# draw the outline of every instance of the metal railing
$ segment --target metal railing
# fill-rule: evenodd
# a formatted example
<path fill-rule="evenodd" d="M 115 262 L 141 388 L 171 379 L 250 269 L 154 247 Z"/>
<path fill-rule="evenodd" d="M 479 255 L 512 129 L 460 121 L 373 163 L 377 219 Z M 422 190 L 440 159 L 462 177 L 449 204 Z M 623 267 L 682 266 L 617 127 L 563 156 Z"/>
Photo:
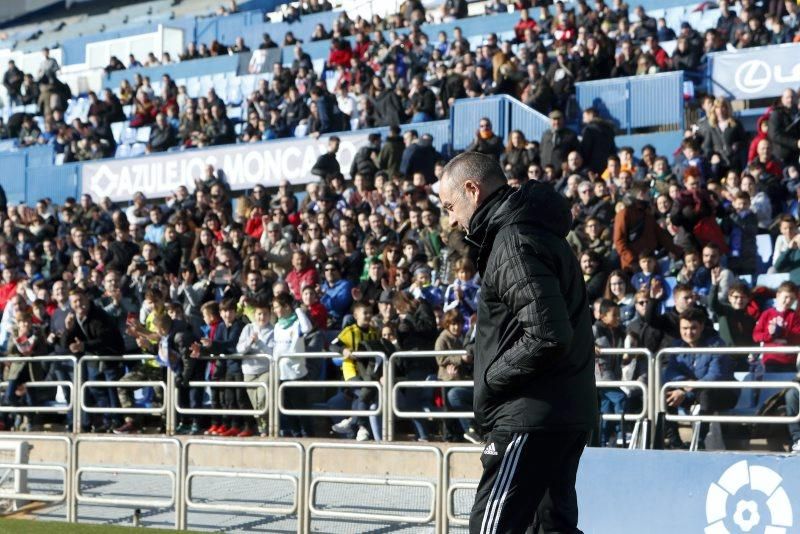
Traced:
<path fill-rule="evenodd" d="M 635 422 L 630 443 L 628 444 L 630 449 L 641 448 L 646 448 L 647 442 L 647 428 L 644 423 L 647 421 L 649 400 L 647 388 L 643 383 L 635 380 L 629 381 L 624 381 L 597 381 L 596 386 L 598 389 L 625 388 L 639 389 L 642 393 L 642 408 L 639 413 L 605 414 L 601 413 L 601 419 L 605 421 L 619 421 L 622 423 L 627 420 L 631 420 Z M 622 432 L 624 437 L 625 431 L 623 427 Z"/>
<path fill-rule="evenodd" d="M 450 461 L 453 456 L 459 454 L 476 454 L 480 455 L 483 451 L 483 447 L 449 447 L 443 456 L 442 483 L 442 527 L 441 532 L 447 533 L 450 526 L 469 526 L 469 520 L 454 516 L 454 496 L 456 491 L 461 490 L 477 490 L 478 482 L 469 482 L 451 483 L 451 470 Z"/>
<path fill-rule="evenodd" d="M 301 534 L 302 530 L 304 511 L 303 501 L 304 489 L 304 468 L 305 452 L 303 447 L 297 442 L 268 442 L 252 441 L 191 439 L 184 442 L 183 453 L 181 462 L 183 479 L 182 483 L 184 503 L 182 510 L 182 523 L 186 528 L 187 522 L 186 517 L 189 509 L 208 511 L 248 513 L 266 515 L 298 515 L 297 532 Z M 220 503 L 197 502 L 191 498 L 191 481 L 197 477 L 207 477 L 236 479 L 287 480 L 293 483 L 294 496 L 290 507 L 243 505 Z M 240 448 L 253 447 L 261 449 L 293 449 L 299 452 L 296 476 L 283 473 L 260 473 L 249 471 L 219 470 L 210 470 L 204 469 L 189 471 L 191 446 Z"/>
<path fill-rule="evenodd" d="M 390 407 L 386 415 L 385 434 L 387 441 L 392 441 L 394 436 L 394 426 L 395 418 L 428 418 L 433 419 L 474 418 L 474 412 L 449 412 L 445 411 L 415 412 L 402 411 L 397 409 L 397 396 L 401 388 L 415 388 L 419 389 L 449 387 L 474 387 L 473 381 L 450 381 L 430 380 L 398 381 L 395 375 L 395 363 L 403 358 L 434 358 L 438 356 L 460 356 L 467 355 L 466 351 L 460 350 L 452 351 L 401 351 L 393 353 L 389 358 L 389 362 L 385 372 L 386 380 L 386 389 L 389 394 L 386 402 Z"/>
<path fill-rule="evenodd" d="M 70 381 L 57 380 L 55 381 L 31 381 L 23 383 L 26 388 L 61 387 L 68 388 L 69 392 L 67 406 L 14 406 L 0 405 L 0 412 L 13 413 L 68 413 L 74 410 L 76 405 L 75 387 L 74 383 Z M 27 364 L 34 363 L 57 362 L 70 362 L 74 370 L 77 366 L 77 359 L 75 356 L 61 355 L 47 355 L 45 356 L 30 356 L 24 357 L 20 356 L 0 357 L 0 367 L 7 363 L 23 363 Z M 7 382 L 1 382 L 0 387 L 7 388 L 9 383 Z"/>
<path fill-rule="evenodd" d="M 263 410 L 254 409 L 250 410 L 242 409 L 235 410 L 229 409 L 197 408 L 182 407 L 179 403 L 179 395 L 173 395 L 175 412 L 180 415 L 242 416 L 261 416 L 266 415 L 270 421 L 274 419 L 273 408 L 274 404 L 271 400 L 270 392 L 272 388 L 272 383 L 237 381 L 202 381 L 189 381 L 188 388 L 232 388 L 261 389 L 265 390 L 266 405 Z M 203 356 L 196 359 L 200 361 L 239 361 L 253 359 L 270 361 L 269 369 L 272 370 L 272 357 L 267 354 L 247 354 L 245 355 L 223 355 Z M 270 374 L 270 382 L 272 378 Z"/>
<path fill-rule="evenodd" d="M 114 381 L 100 380 L 83 382 L 84 366 L 88 363 L 98 363 L 103 362 L 124 363 L 131 362 L 145 364 L 144 362 L 155 360 L 156 356 L 149 354 L 130 354 L 119 356 L 101 356 L 87 355 L 80 358 L 75 370 L 75 386 L 79 392 L 80 402 L 76 403 L 73 419 L 74 432 L 79 434 L 81 425 L 81 411 L 88 413 L 158 415 L 165 414 L 167 435 L 174 433 L 175 426 L 174 412 L 166 407 L 173 405 L 172 396 L 175 390 L 174 385 L 174 374 L 167 368 L 166 381 L 130 381 L 118 380 Z M 161 408 L 155 408 L 89 407 L 85 406 L 84 390 L 88 387 L 132 388 L 151 387 L 160 387 L 164 393 Z"/>
<path fill-rule="evenodd" d="M 280 415 L 339 417 L 357 417 L 380 416 L 385 429 L 385 403 L 383 385 L 378 381 L 368 381 L 356 380 L 346 381 L 342 380 L 280 381 L 280 361 L 291 359 L 333 359 L 342 358 L 342 354 L 329 352 L 307 352 L 305 353 L 286 353 L 276 358 L 272 376 L 274 392 L 273 403 L 276 407 L 276 416 L 272 419 L 270 426 L 273 436 L 277 436 L 279 432 L 279 421 Z M 311 409 L 286 409 L 283 404 L 283 392 L 290 388 L 327 388 L 325 387 L 340 388 L 375 388 L 377 392 L 377 408 L 369 410 L 333 410 Z M 353 358 L 378 358 L 378 365 L 386 370 L 386 355 L 380 352 L 355 351 L 351 354 Z"/>
<path fill-rule="evenodd" d="M 67 503 L 65 510 L 65 519 L 69 522 L 75 521 L 74 510 L 70 504 L 74 496 L 72 483 L 74 471 L 72 439 L 65 436 L 50 436 L 26 433 L 22 434 L 10 433 L 4 433 L 0 439 L 4 441 L 34 442 L 41 441 L 57 442 L 65 444 L 65 465 L 58 463 L 39 463 L 7 462 L 0 464 L 0 469 L 14 469 L 17 477 L 20 471 L 44 471 L 48 472 L 57 471 L 63 475 L 63 488 L 59 494 L 46 494 L 0 490 L 0 499 L 41 501 L 56 504 L 63 502 Z"/>
<path fill-rule="evenodd" d="M 73 500 L 70 504 L 73 508 L 72 517 L 77 518 L 77 507 L 79 503 L 118 506 L 145 507 L 175 507 L 175 529 L 180 530 L 185 529 L 185 517 L 181 495 L 182 486 L 180 482 L 184 479 L 182 456 L 182 449 L 181 442 L 174 438 L 125 437 L 79 436 L 74 440 L 73 455 Z M 84 467 L 80 466 L 80 444 L 85 443 L 118 443 L 122 442 L 153 445 L 166 445 L 175 447 L 176 459 L 174 470 L 166 467 L 162 468 L 148 468 L 138 467 L 132 468 L 108 467 L 95 465 Z M 170 480 L 171 491 L 169 499 L 148 497 L 134 498 L 83 495 L 80 490 L 81 477 L 82 473 L 101 473 L 164 476 Z"/>
<path fill-rule="evenodd" d="M 304 532 L 310 532 L 312 516 L 341 519 L 372 520 L 384 522 L 394 522 L 420 524 L 434 522 L 438 531 L 440 524 L 440 506 L 442 471 L 442 453 L 438 448 L 430 446 L 413 446 L 409 445 L 312 443 L 306 448 L 305 469 L 305 501 L 307 513 L 305 517 Z M 371 478 L 343 476 L 313 476 L 313 452 L 320 449 L 335 450 L 366 450 L 375 455 L 381 451 L 414 452 L 430 453 L 436 458 L 437 468 L 435 482 L 384 477 Z M 347 484 L 415 487 L 423 487 L 431 490 L 431 509 L 426 516 L 411 516 L 403 514 L 380 514 L 320 509 L 314 505 L 314 498 L 317 486 L 322 482 Z"/>
<path fill-rule="evenodd" d="M 711 347 L 699 348 L 677 347 L 663 349 L 656 354 L 654 362 L 655 372 L 653 393 L 658 392 L 658 397 L 651 395 L 657 404 L 658 412 L 666 412 L 664 393 L 670 388 L 687 387 L 699 389 L 727 389 L 731 390 L 752 389 L 771 389 L 791 387 L 800 388 L 796 382 L 760 381 L 722 381 L 714 382 L 692 381 L 679 381 L 662 383 L 663 372 L 661 368 L 662 361 L 666 356 L 681 355 L 686 355 L 690 357 L 697 357 L 705 355 L 737 355 L 744 356 L 767 353 L 796 354 L 800 353 L 800 347 Z M 666 414 L 666 420 L 671 421 L 699 422 L 752 423 L 779 424 L 800 421 L 800 415 L 796 418 L 749 415 L 682 415 Z"/>

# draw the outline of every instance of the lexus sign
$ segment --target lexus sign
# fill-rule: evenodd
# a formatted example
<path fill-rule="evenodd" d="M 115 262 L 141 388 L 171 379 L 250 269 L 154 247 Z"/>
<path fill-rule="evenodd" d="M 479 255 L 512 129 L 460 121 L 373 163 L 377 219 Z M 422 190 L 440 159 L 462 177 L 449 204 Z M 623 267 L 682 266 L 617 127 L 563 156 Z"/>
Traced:
<path fill-rule="evenodd" d="M 714 96 L 723 96 L 740 100 L 749 100 L 763 98 L 778 97 L 785 88 L 797 89 L 800 85 L 800 43 L 747 49 L 730 52 L 711 54 L 711 77 Z"/>

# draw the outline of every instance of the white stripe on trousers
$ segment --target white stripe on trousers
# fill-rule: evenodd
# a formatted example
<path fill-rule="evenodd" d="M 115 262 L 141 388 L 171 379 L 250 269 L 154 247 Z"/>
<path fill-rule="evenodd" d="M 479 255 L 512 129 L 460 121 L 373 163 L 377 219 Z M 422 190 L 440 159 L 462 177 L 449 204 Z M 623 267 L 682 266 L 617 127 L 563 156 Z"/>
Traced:
<path fill-rule="evenodd" d="M 502 462 L 491 491 L 489 497 L 482 522 L 480 534 L 487 534 L 492 532 L 496 529 L 499 518 L 499 508 L 502 503 L 501 499 L 495 498 L 502 493 L 504 498 L 517 464 L 521 447 L 520 440 L 524 443 L 527 439 L 527 434 L 513 434 L 512 439 L 507 447 Z"/>
<path fill-rule="evenodd" d="M 502 512 L 504 502 L 510 488 L 512 479 L 516 470 L 521 453 L 528 438 L 528 434 L 523 434 L 523 438 L 515 451 L 515 455 L 513 463 L 510 468 L 506 483 L 501 495 L 494 523 L 490 531 L 491 534 L 495 534 L 497 530 Z"/>

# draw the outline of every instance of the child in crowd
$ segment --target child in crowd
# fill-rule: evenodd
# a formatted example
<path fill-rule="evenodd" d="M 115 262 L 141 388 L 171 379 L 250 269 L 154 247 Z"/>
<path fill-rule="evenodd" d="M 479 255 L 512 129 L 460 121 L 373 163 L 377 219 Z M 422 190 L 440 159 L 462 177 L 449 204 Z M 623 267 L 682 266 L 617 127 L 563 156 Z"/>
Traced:
<path fill-rule="evenodd" d="M 475 270 L 473 262 L 468 258 L 464 257 L 457 260 L 455 264 L 456 280 L 451 284 L 447 288 L 444 295 L 444 304 L 443 311 L 446 312 L 452 309 L 457 309 L 461 314 L 463 318 L 463 322 L 464 334 L 467 331 L 471 317 L 477 312 L 480 286 L 475 280 Z"/>
<path fill-rule="evenodd" d="M 232 298 L 226 298 L 219 305 L 219 314 L 221 321 L 216 324 L 213 337 L 202 338 L 200 342 L 204 354 L 223 357 L 236 354 L 236 347 L 244 324 L 237 316 L 237 302 Z M 222 389 L 219 398 L 224 409 L 233 410 L 249 409 L 249 405 L 244 388 L 238 387 L 227 387 Z M 248 437 L 253 435 L 249 423 L 242 429 L 240 425 L 240 418 L 235 416 L 229 417 L 224 416 L 220 427 L 210 434 L 229 437 Z M 241 361 L 237 359 L 227 359 L 223 361 L 217 360 L 217 369 L 216 376 L 227 382 L 240 382 L 244 380 L 241 367 Z"/>
<path fill-rule="evenodd" d="M 217 330 L 222 323 L 220 315 L 219 303 L 215 301 L 208 301 L 201 306 L 200 311 L 205 326 L 202 329 L 203 339 L 210 340 L 214 339 Z M 209 360 L 204 368 L 206 380 L 219 381 L 224 374 L 224 365 L 226 362 L 222 360 Z M 211 409 L 216 410 L 221 410 L 223 394 L 222 389 L 213 387 L 210 390 L 210 401 Z M 212 414 L 210 426 L 204 432 L 205 435 L 217 435 L 218 431 L 222 430 L 221 417 Z M 227 431 L 226 427 L 223 431 Z"/>
<path fill-rule="evenodd" d="M 268 301 L 258 301 L 253 303 L 253 321 L 244 326 L 236 347 L 236 352 L 242 355 L 249 354 L 272 355 L 274 346 L 273 330 L 270 320 L 270 305 Z M 267 413 L 270 388 L 270 361 L 265 358 L 248 358 L 241 361 L 242 374 L 245 382 L 267 385 L 267 391 L 260 387 L 246 389 L 252 408 L 263 413 L 255 416 L 258 434 L 265 438 L 268 434 L 267 420 Z"/>
<path fill-rule="evenodd" d="M 272 306 L 276 322 L 273 334 L 274 342 L 273 357 L 277 364 L 277 369 L 280 383 L 303 380 L 308 374 L 305 359 L 292 357 L 280 358 L 285 354 L 302 352 L 304 335 L 312 330 L 312 325 L 306 314 L 299 308 L 294 308 L 294 302 L 292 296 L 287 293 L 278 293 L 273 299 Z M 297 437 L 310 435 L 305 422 L 307 419 L 295 416 L 281 416 L 280 435 L 285 436 Z M 303 389 L 298 388 L 286 388 L 283 398 L 284 407 L 288 409 L 297 409 L 301 408 L 304 395 Z"/>
<path fill-rule="evenodd" d="M 425 300 L 435 308 L 441 308 L 443 300 L 442 291 L 440 287 L 432 285 L 431 272 L 430 268 L 426 266 L 420 266 L 414 272 L 414 280 L 409 290 L 414 298 Z"/>
<path fill-rule="evenodd" d="M 599 309 L 600 318 L 593 326 L 593 331 L 595 338 L 595 343 L 598 348 L 620 348 L 624 346 L 625 338 L 625 332 L 621 325 L 621 319 L 619 307 L 612 301 L 608 299 L 602 299 Z M 621 379 L 623 361 L 621 355 L 615 355 L 597 354 L 596 359 L 596 381 L 617 381 Z M 621 414 L 625 412 L 626 396 L 625 392 L 618 388 L 600 388 L 598 392 L 600 403 L 600 414 Z M 601 446 L 616 446 L 616 435 L 620 430 L 619 422 L 603 420 L 601 424 L 600 441 Z"/>
<path fill-rule="evenodd" d="M 643 252 L 639 258 L 639 266 L 641 271 L 633 275 L 631 283 L 635 291 L 645 288 L 649 288 L 654 279 L 661 283 L 662 287 L 666 287 L 663 277 L 657 273 L 657 262 L 653 252 Z M 698 264 L 699 266 L 699 257 Z"/>
<path fill-rule="evenodd" d="M 362 347 L 362 343 L 380 340 L 380 333 L 371 323 L 373 314 L 371 306 L 363 302 L 357 302 L 353 308 L 353 315 L 355 322 L 342 330 L 331 344 L 331 350 L 342 353 L 342 374 L 345 381 L 373 381 L 377 363 L 374 358 L 363 358 L 352 355 Z M 370 437 L 367 421 L 363 418 L 349 417 L 332 426 L 332 430 L 337 433 L 350 435 L 356 427 L 356 441 L 366 441 Z M 375 388 L 349 388 L 344 391 L 346 396 L 352 399 L 353 410 L 368 410 L 375 395 Z"/>
<path fill-rule="evenodd" d="M 792 307 L 797 297 L 797 286 L 792 282 L 784 282 L 778 287 L 773 307 L 764 311 L 758 319 L 753 332 L 753 341 L 769 346 L 797 345 L 800 341 L 800 316 Z M 796 372 L 797 354 L 766 353 L 761 356 L 765 372 Z"/>

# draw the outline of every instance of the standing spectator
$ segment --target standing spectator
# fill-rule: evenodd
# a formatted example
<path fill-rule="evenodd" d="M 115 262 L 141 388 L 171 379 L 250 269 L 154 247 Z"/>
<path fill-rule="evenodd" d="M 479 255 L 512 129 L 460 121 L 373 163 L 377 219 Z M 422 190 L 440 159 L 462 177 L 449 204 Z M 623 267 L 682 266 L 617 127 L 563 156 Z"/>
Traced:
<path fill-rule="evenodd" d="M 405 150 L 405 144 L 398 125 L 391 125 L 389 128 L 389 133 L 382 145 L 378 158 L 378 167 L 390 176 L 393 176 L 400 172 L 400 167 L 404 150 Z"/>
<path fill-rule="evenodd" d="M 564 126 L 564 117 L 562 111 L 556 110 L 551 112 L 549 116 L 551 128 L 543 134 L 540 147 L 541 163 L 544 166 L 551 165 L 556 169 L 556 174 L 560 176 L 562 165 L 566 160 L 568 154 L 574 150 L 580 151 L 580 147 L 578 139 L 574 132 Z"/>
<path fill-rule="evenodd" d="M 599 306 L 600 318 L 593 324 L 593 333 L 596 347 L 603 349 L 623 347 L 625 332 L 621 325 L 620 309 L 612 300 L 602 299 Z M 597 354 L 596 359 L 595 376 L 597 381 L 618 381 L 622 379 L 622 355 Z M 599 388 L 600 414 L 621 414 L 625 413 L 626 397 L 625 392 L 618 388 Z M 607 447 L 615 447 L 621 427 L 618 422 L 601 420 L 600 446 Z"/>
<path fill-rule="evenodd" d="M 756 323 L 757 313 L 753 313 L 750 308 L 751 296 L 750 291 L 746 284 L 738 281 L 730 285 L 727 292 L 727 304 L 718 297 L 721 278 L 716 271 L 712 271 L 712 286 L 709 296 L 709 309 L 717 316 L 720 337 L 730 346 L 748 346 L 753 341 L 753 333 Z M 736 371 L 748 371 L 746 358 L 737 358 Z"/>
<path fill-rule="evenodd" d="M 768 122 L 768 137 L 772 145 L 772 154 L 784 165 L 795 164 L 798 160 L 798 154 L 800 154 L 800 122 L 796 121 L 797 109 L 797 97 L 794 90 L 787 88 L 782 92 L 780 100 L 773 107 Z"/>
<path fill-rule="evenodd" d="M 13 60 L 9 60 L 8 64 L 8 68 L 4 74 L 3 79 L 3 85 L 6 89 L 8 96 L 9 104 L 13 106 L 22 104 L 21 89 L 24 78 L 24 73 L 18 68 Z"/>
<path fill-rule="evenodd" d="M 442 331 L 437 339 L 434 347 L 437 352 L 464 350 L 464 320 L 457 310 L 450 310 L 445 313 L 442 319 Z M 468 380 L 472 379 L 471 367 L 472 361 L 472 356 L 467 353 L 461 355 L 436 355 L 438 367 L 437 379 L 441 381 Z M 471 411 L 473 403 L 473 393 L 472 388 L 458 387 L 448 387 L 444 389 L 447 410 L 458 411 Z M 480 438 L 469 419 L 459 419 L 463 438 L 472 443 L 476 444 L 480 443 Z"/>
<path fill-rule="evenodd" d="M 271 356 L 274 343 L 272 326 L 270 322 L 270 305 L 268 301 L 256 301 L 253 305 L 254 310 L 253 321 L 247 324 L 243 328 L 236 346 L 236 354 L 248 354 L 264 356 Z M 265 358 L 248 358 L 241 361 L 244 381 L 249 383 L 270 385 L 270 361 Z M 260 415 L 255 416 L 257 431 L 261 437 L 266 437 L 268 433 L 267 426 L 267 414 L 269 402 L 268 390 L 260 387 L 246 389 L 252 408 L 259 411 Z"/>
<path fill-rule="evenodd" d="M 596 173 L 600 173 L 604 171 L 608 157 L 617 151 L 614 139 L 615 135 L 613 125 L 601 118 L 595 108 L 590 107 L 583 110 L 583 122 L 584 126 L 581 138 L 580 152 L 588 168 Z"/>
<path fill-rule="evenodd" d="M 488 118 L 484 117 L 480 119 L 479 128 L 473 141 L 465 150 L 467 152 L 478 152 L 492 157 L 498 161 L 504 149 L 503 140 L 492 131 L 492 123 Z"/>

